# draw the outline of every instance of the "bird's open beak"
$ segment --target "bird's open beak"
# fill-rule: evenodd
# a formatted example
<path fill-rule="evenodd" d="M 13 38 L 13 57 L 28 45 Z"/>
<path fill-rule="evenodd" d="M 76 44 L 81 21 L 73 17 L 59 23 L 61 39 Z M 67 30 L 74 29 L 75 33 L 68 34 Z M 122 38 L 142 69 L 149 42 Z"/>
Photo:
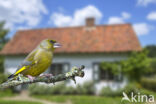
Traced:
<path fill-rule="evenodd" d="M 54 48 L 58 48 L 62 46 L 61 45 L 60 43 L 54 43 Z"/>

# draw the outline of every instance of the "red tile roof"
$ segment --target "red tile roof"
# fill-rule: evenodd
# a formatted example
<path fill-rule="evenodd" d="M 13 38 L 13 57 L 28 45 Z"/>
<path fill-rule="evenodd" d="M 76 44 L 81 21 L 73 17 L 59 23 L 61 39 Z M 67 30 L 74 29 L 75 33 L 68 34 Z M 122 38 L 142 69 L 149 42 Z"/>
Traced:
<path fill-rule="evenodd" d="M 106 52 L 122 52 L 137 51 L 141 50 L 141 47 L 136 35 L 131 25 L 129 24 L 121 24 L 119 25 L 105 25 L 95 26 L 94 28 L 90 29 L 85 26 L 77 27 L 54 28 L 38 29 L 26 30 L 22 30 L 18 31 L 14 37 L 6 44 L 1 52 L 1 54 L 6 55 L 25 54 L 29 53 L 30 52 L 44 39 L 52 39 L 56 40 L 63 45 L 62 46 L 62 47 L 56 50 L 56 53 L 96 53 L 101 52 L 99 53 Z"/>

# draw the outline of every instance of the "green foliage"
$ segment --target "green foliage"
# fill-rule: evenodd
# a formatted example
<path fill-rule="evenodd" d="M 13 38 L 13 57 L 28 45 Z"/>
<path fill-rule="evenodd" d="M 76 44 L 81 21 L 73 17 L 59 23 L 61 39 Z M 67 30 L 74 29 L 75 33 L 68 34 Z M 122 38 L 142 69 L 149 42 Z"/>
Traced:
<path fill-rule="evenodd" d="M 73 104 L 120 104 L 121 102 L 121 97 L 113 97 L 115 98 L 109 97 L 94 96 L 81 96 L 83 95 L 79 96 L 73 96 L 75 95 L 70 96 L 66 96 L 60 95 L 62 96 L 58 96 L 54 95 L 56 96 L 51 95 L 53 96 L 38 95 L 37 96 L 35 95 L 34 97 L 41 99 L 47 100 L 53 102 L 63 103 L 69 101 L 69 99 L 72 103 Z"/>
<path fill-rule="evenodd" d="M 144 50 L 140 52 L 133 52 L 129 58 L 125 61 L 123 61 L 121 62 L 122 70 L 129 78 L 129 79 L 139 81 L 142 76 L 150 72 L 151 70 L 150 64 L 150 60 L 147 56 L 147 50 Z"/>
<path fill-rule="evenodd" d="M 9 31 L 8 29 L 4 29 L 4 26 L 5 22 L 3 21 L 1 22 L 0 23 L 0 51 L 2 49 L 4 45 L 7 41 L 9 39 L 6 39 L 6 36 Z"/>
<path fill-rule="evenodd" d="M 37 94 L 35 95 L 39 94 L 37 95 L 44 94 L 48 95 L 53 94 L 61 94 L 65 87 L 65 85 L 63 84 L 59 84 L 55 85 L 51 86 L 53 85 L 50 86 L 38 84 L 33 84 L 29 86 L 29 87 L 30 94 Z"/>
<path fill-rule="evenodd" d="M 156 58 L 152 58 L 151 60 L 151 64 L 150 65 L 152 69 L 151 74 L 154 75 L 155 74 L 156 76 Z"/>
<path fill-rule="evenodd" d="M 3 73 L 4 71 L 4 57 L 2 56 L 0 56 L 0 73 Z"/>
<path fill-rule="evenodd" d="M 61 93 L 61 94 L 66 95 L 78 94 L 77 93 L 77 92 L 75 88 L 71 86 L 66 86 Z"/>
<path fill-rule="evenodd" d="M 122 96 L 123 89 L 119 89 L 115 91 L 113 90 L 109 87 L 105 87 L 101 89 L 100 94 L 102 96 L 111 97 Z"/>
<path fill-rule="evenodd" d="M 7 81 L 7 75 L 0 73 L 0 83 L 2 83 L 6 81 Z"/>
<path fill-rule="evenodd" d="M 95 91 L 94 84 L 93 82 L 87 82 L 82 85 L 77 85 L 77 87 L 75 88 L 71 86 L 65 86 L 65 84 L 59 84 L 50 86 L 38 84 L 33 84 L 29 86 L 29 90 L 32 95 L 39 95 L 43 94 L 48 95 L 54 95 L 61 94 L 65 95 L 76 94 L 90 95 L 94 94 Z"/>
<path fill-rule="evenodd" d="M 128 83 L 126 86 L 125 86 L 123 90 L 126 94 L 130 95 L 131 93 L 132 92 L 136 94 L 138 93 L 140 88 L 141 88 L 141 85 L 139 83 L 133 82 Z"/>
<path fill-rule="evenodd" d="M 11 89 L 8 89 L 4 90 L 0 90 L 0 98 L 5 97 L 9 97 L 14 95 L 12 90 Z"/>
<path fill-rule="evenodd" d="M 120 73 L 120 63 L 118 62 L 102 62 L 100 65 L 101 69 L 106 70 L 111 70 L 113 74 L 115 74 L 116 75 Z"/>
<path fill-rule="evenodd" d="M 117 90 L 113 90 L 109 87 L 103 87 L 100 92 L 101 97 L 102 96 L 111 97 L 123 96 L 122 93 L 124 92 L 129 95 L 132 93 L 130 92 L 137 93 L 138 93 L 140 86 L 138 83 L 133 83 L 135 82 L 127 84 L 124 88 L 121 88 Z"/>
<path fill-rule="evenodd" d="M 89 95 L 93 95 L 95 92 L 95 87 L 93 82 L 92 81 L 88 81 L 86 82 L 82 85 L 77 85 L 76 89 L 77 93 L 78 94 Z"/>
<path fill-rule="evenodd" d="M 141 79 L 141 83 L 144 88 L 151 90 L 156 92 L 156 75 L 155 77 L 151 77 L 151 78 L 144 77 Z"/>
<path fill-rule="evenodd" d="M 132 52 L 128 58 L 129 59 L 117 62 L 102 62 L 100 65 L 101 69 L 106 70 L 111 70 L 114 75 L 116 75 L 120 73 L 124 73 L 122 74 L 127 75 L 130 80 L 134 80 L 139 81 L 141 77 L 148 73 L 152 71 L 150 64 L 151 61 L 150 58 L 147 57 L 147 52 L 148 54 L 147 50 L 144 50 L 140 52 Z M 153 67 L 155 67 L 154 64 Z M 155 63 L 154 61 L 153 63 Z"/>
<path fill-rule="evenodd" d="M 3 21 L 4 22 L 0 22 L 0 52 L 1 50 L 5 44 L 8 40 L 7 38 L 6 40 L 6 36 L 9 31 L 8 29 L 4 29 L 4 26 L 5 22 Z M 4 69 L 3 65 L 4 61 L 4 60 L 3 56 L 0 56 L 0 73 L 3 73 Z"/>
<path fill-rule="evenodd" d="M 148 56 L 152 58 L 155 57 L 156 57 L 156 45 L 148 45 L 150 46 L 146 46 L 146 49 L 149 51 Z"/>

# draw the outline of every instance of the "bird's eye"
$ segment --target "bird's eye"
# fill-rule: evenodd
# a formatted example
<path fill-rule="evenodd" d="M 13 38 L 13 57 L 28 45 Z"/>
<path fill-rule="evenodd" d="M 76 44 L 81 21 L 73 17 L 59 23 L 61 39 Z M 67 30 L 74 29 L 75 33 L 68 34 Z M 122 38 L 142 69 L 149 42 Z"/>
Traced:
<path fill-rule="evenodd" d="M 50 40 L 50 43 L 54 44 L 56 42 L 54 40 Z"/>

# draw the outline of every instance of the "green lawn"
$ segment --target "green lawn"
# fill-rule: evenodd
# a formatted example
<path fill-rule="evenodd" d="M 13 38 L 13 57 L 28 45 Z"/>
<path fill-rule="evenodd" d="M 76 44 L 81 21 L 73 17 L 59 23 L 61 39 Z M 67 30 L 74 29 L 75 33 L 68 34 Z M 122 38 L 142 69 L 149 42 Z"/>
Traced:
<path fill-rule="evenodd" d="M 43 103 L 36 102 L 24 101 L 12 101 L 0 100 L 0 104 L 41 104 Z"/>
<path fill-rule="evenodd" d="M 12 93 L 11 90 L 6 90 L 4 91 L 0 90 L 0 98 L 5 97 L 7 97 L 15 95 L 15 94 Z"/>
<path fill-rule="evenodd" d="M 10 101 L 6 100 L 2 100 L 2 98 L 7 97 L 11 97 L 17 95 L 17 94 L 12 93 L 11 90 L 6 90 L 4 91 L 0 90 L 0 104 L 43 104 L 38 102 L 24 101 L 14 101 L 8 100 Z"/>
<path fill-rule="evenodd" d="M 124 102 L 122 103 L 121 102 L 122 97 L 110 97 L 94 96 L 89 96 L 85 95 L 87 96 L 83 95 L 84 96 L 78 95 L 34 95 L 31 97 L 35 97 L 35 98 L 47 100 L 53 102 L 65 102 L 70 100 L 72 103 L 72 104 L 124 104 Z M 15 95 L 17 95 L 10 92 L 11 91 L 3 92 L 5 91 L 0 91 L 0 104 L 42 104 L 38 102 L 22 101 L 12 101 L 2 100 L 3 97 L 7 97 L 11 96 L 10 97 Z M 148 90 L 142 89 L 140 92 L 143 94 L 151 94 L 155 96 L 156 98 L 156 93 Z M 127 102 L 129 103 L 125 103 L 126 104 L 133 104 L 131 103 Z M 137 104 L 136 102 L 135 104 Z"/>
<path fill-rule="evenodd" d="M 43 95 L 45 96 L 41 95 L 37 95 L 33 96 L 33 97 L 46 100 L 53 102 L 58 102 L 60 103 L 65 102 L 69 100 L 73 103 L 71 104 L 134 104 L 133 102 L 129 102 L 127 101 L 121 102 L 122 97 L 108 97 L 92 96 L 73 96 L 75 95 L 71 96 L 62 96 L 64 95 L 57 96 L 53 95 L 55 96 L 49 95 Z M 136 104 L 140 104 L 139 101 L 138 103 L 134 103 Z M 140 103 L 143 104 L 145 103 Z"/>
<path fill-rule="evenodd" d="M 49 96 L 51 95 L 47 96 L 43 96 L 39 95 L 38 96 L 34 96 L 34 97 L 47 100 L 54 102 L 66 102 L 67 100 L 71 100 L 73 104 L 120 104 L 121 102 L 121 97 L 117 97 L 111 98 L 113 97 L 105 97 L 91 96 Z"/>

